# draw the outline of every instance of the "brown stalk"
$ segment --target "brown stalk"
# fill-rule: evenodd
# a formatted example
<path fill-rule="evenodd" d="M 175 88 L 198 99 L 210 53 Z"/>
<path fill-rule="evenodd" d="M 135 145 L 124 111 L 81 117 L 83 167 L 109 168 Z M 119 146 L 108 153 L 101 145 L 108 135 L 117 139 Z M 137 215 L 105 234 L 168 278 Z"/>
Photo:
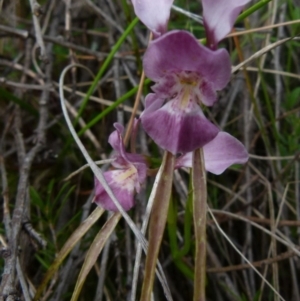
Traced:
<path fill-rule="evenodd" d="M 163 236 L 166 223 L 169 206 L 170 199 L 173 179 L 173 174 L 175 162 L 175 156 L 169 152 L 165 152 L 162 165 L 162 176 L 158 185 L 151 214 L 149 228 L 149 243 L 145 266 L 145 272 L 141 296 L 140 299 L 142 301 L 150 301 L 153 287 L 156 264 L 157 263 L 159 251 Z"/>
<path fill-rule="evenodd" d="M 194 151 L 193 156 L 192 180 L 193 198 L 193 214 L 195 234 L 195 261 L 194 284 L 194 294 L 193 301 L 205 301 L 206 299 L 205 289 L 206 277 L 206 217 L 207 195 L 207 186 L 205 166 L 204 160 L 203 149 L 201 148 Z"/>

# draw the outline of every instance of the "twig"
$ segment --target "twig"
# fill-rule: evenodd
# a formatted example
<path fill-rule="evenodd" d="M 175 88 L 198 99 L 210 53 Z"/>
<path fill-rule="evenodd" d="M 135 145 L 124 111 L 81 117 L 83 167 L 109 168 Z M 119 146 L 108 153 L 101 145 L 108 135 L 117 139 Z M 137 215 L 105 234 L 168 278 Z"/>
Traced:
<path fill-rule="evenodd" d="M 0 30 L 5 32 L 11 34 L 15 35 L 20 36 L 20 37 L 25 39 L 28 38 L 29 34 L 28 31 L 24 30 L 18 29 L 11 27 L 0 24 Z"/>
<path fill-rule="evenodd" d="M 17 264 L 16 266 L 18 278 L 20 282 L 22 289 L 22 291 L 25 301 L 30 301 L 32 300 L 29 293 L 28 288 L 28 284 L 27 286 L 26 280 L 24 276 L 24 274 L 21 267 L 19 257 L 17 259 Z"/>
<path fill-rule="evenodd" d="M 54 91 L 52 84 L 44 85 L 43 86 L 39 85 L 27 84 L 23 84 L 18 82 L 14 82 L 6 79 L 7 78 L 0 77 L 0 83 L 6 86 L 14 87 L 19 89 L 26 90 L 39 90 L 37 91 L 45 90 Z"/>
<path fill-rule="evenodd" d="M 300 254 L 299 247 L 296 245 L 283 239 L 277 235 L 272 233 L 272 232 L 265 228 L 261 226 L 256 223 L 249 220 L 240 215 L 235 214 L 230 212 L 214 209 L 209 210 L 213 213 L 217 213 L 227 215 L 232 217 L 246 222 L 251 223 L 251 225 L 257 228 L 271 236 L 273 236 L 278 241 L 292 250 L 299 256 L 300 256 Z M 213 216 L 213 220 L 216 222 L 218 221 Z M 219 225 L 218 223 L 218 227 L 219 229 Z"/>
<path fill-rule="evenodd" d="M 65 47 L 69 49 L 75 50 L 91 56 L 101 60 L 105 58 L 109 55 L 108 53 L 91 50 L 85 47 L 77 45 L 71 42 L 65 41 L 63 37 L 62 36 L 56 37 L 45 35 L 43 35 L 42 38 L 44 41 L 51 42 L 58 45 Z M 123 59 L 125 58 L 129 60 L 135 60 L 135 57 L 126 53 L 125 54 L 117 53 L 114 57 L 114 58 L 119 59 Z M 19 35 L 20 37 L 25 38 L 32 37 L 28 31 L 24 30 L 22 30 L 22 34 Z M 7 27 L 2 28 L 3 31 L 9 32 L 14 30 L 14 28 L 5 26 Z"/>
<path fill-rule="evenodd" d="M 122 27 L 114 21 L 111 17 L 106 14 L 97 6 L 90 0 L 85 0 L 86 4 L 91 8 L 93 9 L 93 13 L 94 12 L 105 19 L 108 23 L 114 27 L 121 33 L 125 32 L 124 31 Z"/>
<path fill-rule="evenodd" d="M 0 166 L 2 183 L 2 187 L 3 205 L 3 220 L 5 228 L 6 233 L 9 238 L 11 235 L 11 219 L 9 207 L 9 199 L 8 186 L 6 170 L 4 162 L 4 159 L 1 155 L 0 158 Z"/>
<path fill-rule="evenodd" d="M 238 213 L 235 214 L 238 215 L 247 220 L 252 221 L 256 223 L 261 224 L 270 225 L 270 219 L 266 218 L 262 218 L 253 216 L 248 216 Z M 298 220 L 292 221 L 294 220 L 281 220 L 279 221 L 278 222 L 278 226 L 289 226 L 300 227 L 300 221 Z M 228 217 L 222 217 L 223 213 L 219 212 L 214 212 L 215 215 L 220 215 L 220 217 L 218 221 L 220 223 L 225 221 L 228 220 Z M 213 222 L 211 221 L 212 222 L 207 222 L 210 224 Z"/>
<path fill-rule="evenodd" d="M 223 273 L 240 270 L 252 268 L 252 266 L 257 267 L 263 267 L 263 266 L 271 264 L 275 262 L 281 261 L 297 255 L 292 251 L 287 251 L 275 257 L 253 262 L 252 261 L 250 266 L 250 264 L 242 264 L 225 267 L 209 268 L 207 268 L 207 272 L 210 273 Z"/>
<path fill-rule="evenodd" d="M 46 247 L 47 243 L 47 241 L 43 239 L 43 238 L 32 226 L 31 222 L 29 221 L 25 221 L 24 223 L 23 221 L 23 226 L 24 230 L 28 233 L 28 235 L 35 239 L 40 245 L 43 249 Z"/>
<path fill-rule="evenodd" d="M 234 73 L 240 69 L 245 65 L 257 58 L 261 57 L 262 55 L 279 46 L 289 41 L 294 40 L 299 40 L 300 38 L 298 37 L 294 37 L 290 38 L 287 38 L 280 40 L 265 47 L 258 51 L 247 59 L 243 61 L 243 62 L 232 68 L 232 73 Z"/>
<path fill-rule="evenodd" d="M 253 28 L 248 30 L 236 31 L 233 32 L 227 35 L 226 38 L 229 38 L 234 36 L 245 35 L 251 33 L 262 31 L 267 31 L 267 30 L 276 28 L 286 26 L 300 23 L 300 20 L 292 20 L 294 21 L 282 22 L 278 23 L 260 27 L 258 28 Z"/>
<path fill-rule="evenodd" d="M 210 208 L 208 206 L 208 211 L 210 214 L 216 225 L 218 229 L 222 235 L 229 243 L 240 256 L 248 263 L 255 272 L 271 289 L 280 299 L 280 300 L 285 301 L 285 300 L 273 287 L 268 280 L 261 275 L 261 274 L 251 263 L 238 249 L 234 244 L 232 241 L 226 234 L 219 225 L 212 212 Z"/>
<path fill-rule="evenodd" d="M 143 71 L 141 76 L 138 89 L 135 100 L 132 114 L 131 114 L 127 130 L 125 135 L 124 142 L 124 143 L 126 146 L 129 141 L 134 121 L 135 116 L 140 102 L 143 86 L 145 79 L 145 75 L 144 71 Z M 150 34 L 148 44 L 150 43 L 153 38 L 153 34 L 151 32 Z"/>
<path fill-rule="evenodd" d="M 41 10 L 40 6 L 36 0 L 29 0 L 31 8 L 33 20 L 35 31 L 35 36 L 38 44 L 40 48 L 40 56 L 42 60 L 46 63 L 50 62 L 49 61 L 43 39 L 40 24 L 38 18 L 39 17 L 41 13 L 40 10 Z"/>
<path fill-rule="evenodd" d="M 72 173 L 67 177 L 62 180 L 64 181 L 68 181 L 73 177 L 82 171 L 88 168 L 89 168 L 89 164 L 86 164 L 84 165 Z M 96 163 L 97 165 L 110 163 L 114 161 L 114 159 L 107 159 L 105 160 L 95 161 L 95 165 Z"/>
<path fill-rule="evenodd" d="M 104 99 L 91 95 L 89 98 L 90 100 L 98 103 L 103 104 L 107 106 L 110 106 L 114 104 L 114 102 L 106 99 Z M 63 88 L 65 91 L 74 93 L 74 94 L 79 96 L 86 97 L 87 94 L 76 90 L 74 91 L 70 88 L 66 86 L 63 87 Z M 133 108 L 127 105 L 123 105 L 123 107 L 124 111 L 129 112 L 133 112 Z M 138 115 L 142 114 L 140 113 L 142 112 L 138 110 L 136 113 Z M 54 83 L 55 86 L 58 86 L 58 84 Z"/>
<path fill-rule="evenodd" d="M 43 146 L 45 141 L 45 131 L 48 114 L 47 104 L 49 96 L 49 90 L 44 90 L 40 98 L 39 105 L 39 120 L 36 132 L 36 143 L 34 147 L 25 154 L 25 148 L 23 143 L 23 139 L 20 132 L 18 115 L 17 113 L 15 121 L 16 125 L 16 131 L 15 133 L 16 141 L 19 145 L 18 150 L 18 155 L 20 167 L 19 173 L 20 175 L 17 189 L 15 207 L 12 216 L 12 234 L 9 239 L 9 244 L 10 256 L 5 260 L 4 269 L 0 290 L 2 295 L 8 299 L 15 295 L 16 275 L 16 270 L 19 242 L 22 223 L 28 200 L 27 200 L 29 176 L 32 163 L 36 155 Z M 47 80 L 46 84 L 50 83 L 52 71 L 52 64 L 51 60 L 46 67 Z M 47 50 L 51 51 L 52 46 L 50 43 Z M 19 111 L 17 107 L 15 111 Z"/>
<path fill-rule="evenodd" d="M 28 76 L 29 76 L 38 82 L 41 86 L 45 85 L 45 83 L 43 79 L 37 74 L 31 70 L 25 67 L 24 66 L 17 63 L 12 62 L 2 59 L 0 59 L 0 65 L 2 65 L 10 67 L 15 69 L 16 70 L 22 71 L 24 73 Z"/>

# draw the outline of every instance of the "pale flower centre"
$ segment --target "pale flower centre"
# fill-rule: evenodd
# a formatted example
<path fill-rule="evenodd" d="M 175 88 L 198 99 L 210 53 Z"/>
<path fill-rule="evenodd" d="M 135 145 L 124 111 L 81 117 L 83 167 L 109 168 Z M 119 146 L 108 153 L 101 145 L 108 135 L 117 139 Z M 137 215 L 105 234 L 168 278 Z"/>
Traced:
<path fill-rule="evenodd" d="M 180 108 L 183 110 L 187 109 L 188 105 L 189 105 L 190 101 L 194 101 L 200 104 L 200 97 L 201 93 L 199 88 L 201 83 L 201 79 L 199 75 L 197 73 L 184 71 L 179 74 L 177 74 L 176 83 L 178 94 L 180 101 Z"/>
<path fill-rule="evenodd" d="M 131 177 L 136 175 L 137 173 L 137 172 L 136 168 L 132 165 L 130 168 L 126 169 L 123 172 L 122 170 L 118 176 L 116 176 L 115 180 L 116 182 L 120 182 L 120 183 L 125 181 L 131 178 Z"/>

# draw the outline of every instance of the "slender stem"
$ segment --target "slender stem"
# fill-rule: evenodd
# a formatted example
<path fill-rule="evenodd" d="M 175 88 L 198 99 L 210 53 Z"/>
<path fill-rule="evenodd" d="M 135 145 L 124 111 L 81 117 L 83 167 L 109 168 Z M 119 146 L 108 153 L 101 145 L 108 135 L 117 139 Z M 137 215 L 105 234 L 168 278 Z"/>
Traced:
<path fill-rule="evenodd" d="M 134 121 L 138 107 L 139 106 L 142 93 L 142 90 L 144 86 L 145 78 L 145 73 L 143 70 L 142 72 L 139 85 L 138 87 L 138 91 L 136 96 L 132 112 L 130 118 L 125 136 L 124 141 L 125 146 L 128 144 L 134 122 Z M 149 41 L 148 45 L 150 43 L 153 38 L 153 34 L 151 32 L 150 34 Z"/>
<path fill-rule="evenodd" d="M 87 93 L 84 99 L 83 100 L 81 105 L 78 111 L 78 115 L 74 121 L 74 125 L 76 125 L 84 110 L 89 100 L 89 98 L 93 93 L 98 85 L 99 81 L 109 65 L 114 57 L 114 56 L 121 46 L 127 37 L 138 22 L 138 18 L 135 18 L 128 26 L 122 35 L 116 43 L 112 48 L 111 51 L 108 56 L 103 63 L 101 67 Z"/>
<path fill-rule="evenodd" d="M 257 3 L 253 5 L 249 8 L 239 15 L 236 21 L 236 23 L 237 23 L 243 20 L 247 17 L 252 14 L 259 9 L 265 5 L 269 2 L 273 0 L 262 0 Z"/>
<path fill-rule="evenodd" d="M 206 175 L 203 152 L 202 148 L 193 151 L 192 187 L 193 191 L 193 211 L 195 234 L 195 242 L 196 246 L 195 255 L 195 262 L 194 285 L 194 296 L 193 301 L 205 301 L 206 260 L 206 227 L 207 193 L 207 188 Z"/>
<path fill-rule="evenodd" d="M 144 84 L 145 79 L 145 75 L 144 71 L 143 71 L 141 76 L 137 94 L 135 100 L 133 110 L 129 121 L 127 130 L 124 138 L 124 142 L 125 146 L 128 144 L 132 129 L 134 123 L 134 119 L 136 115 L 137 110 L 140 103 L 140 102 L 142 91 Z"/>

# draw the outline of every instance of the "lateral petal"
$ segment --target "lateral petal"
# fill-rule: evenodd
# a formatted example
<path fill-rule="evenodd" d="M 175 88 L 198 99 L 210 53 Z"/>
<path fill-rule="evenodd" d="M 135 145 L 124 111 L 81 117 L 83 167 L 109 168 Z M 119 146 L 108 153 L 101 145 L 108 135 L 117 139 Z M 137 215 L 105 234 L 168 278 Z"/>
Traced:
<path fill-rule="evenodd" d="M 214 174 L 218 175 L 222 173 L 230 166 L 234 164 L 243 164 L 247 162 L 249 156 L 247 151 L 242 143 L 234 137 L 229 134 L 225 132 L 219 132 L 215 139 L 210 142 L 203 147 L 205 163 L 206 170 Z"/>
<path fill-rule="evenodd" d="M 167 26 L 170 15 L 170 11 L 174 0 L 132 0 L 135 12 L 138 17 L 153 33 L 155 37 L 157 37 L 163 34 L 167 31 Z"/>
<path fill-rule="evenodd" d="M 211 49 L 216 49 L 217 45 L 231 30 L 234 24 L 237 17 L 241 11 L 250 0 L 202 0 L 204 25 L 206 30 L 208 45 Z"/>
<path fill-rule="evenodd" d="M 242 143 L 234 137 L 229 134 L 225 132 L 219 132 L 217 136 L 210 142 L 203 146 L 205 165 L 206 170 L 214 174 L 218 175 L 222 173 L 230 166 L 234 164 L 243 164 L 247 162 L 249 156 L 247 151 Z M 179 157 L 176 161 L 175 168 L 186 167 L 192 168 L 192 151 Z"/>

